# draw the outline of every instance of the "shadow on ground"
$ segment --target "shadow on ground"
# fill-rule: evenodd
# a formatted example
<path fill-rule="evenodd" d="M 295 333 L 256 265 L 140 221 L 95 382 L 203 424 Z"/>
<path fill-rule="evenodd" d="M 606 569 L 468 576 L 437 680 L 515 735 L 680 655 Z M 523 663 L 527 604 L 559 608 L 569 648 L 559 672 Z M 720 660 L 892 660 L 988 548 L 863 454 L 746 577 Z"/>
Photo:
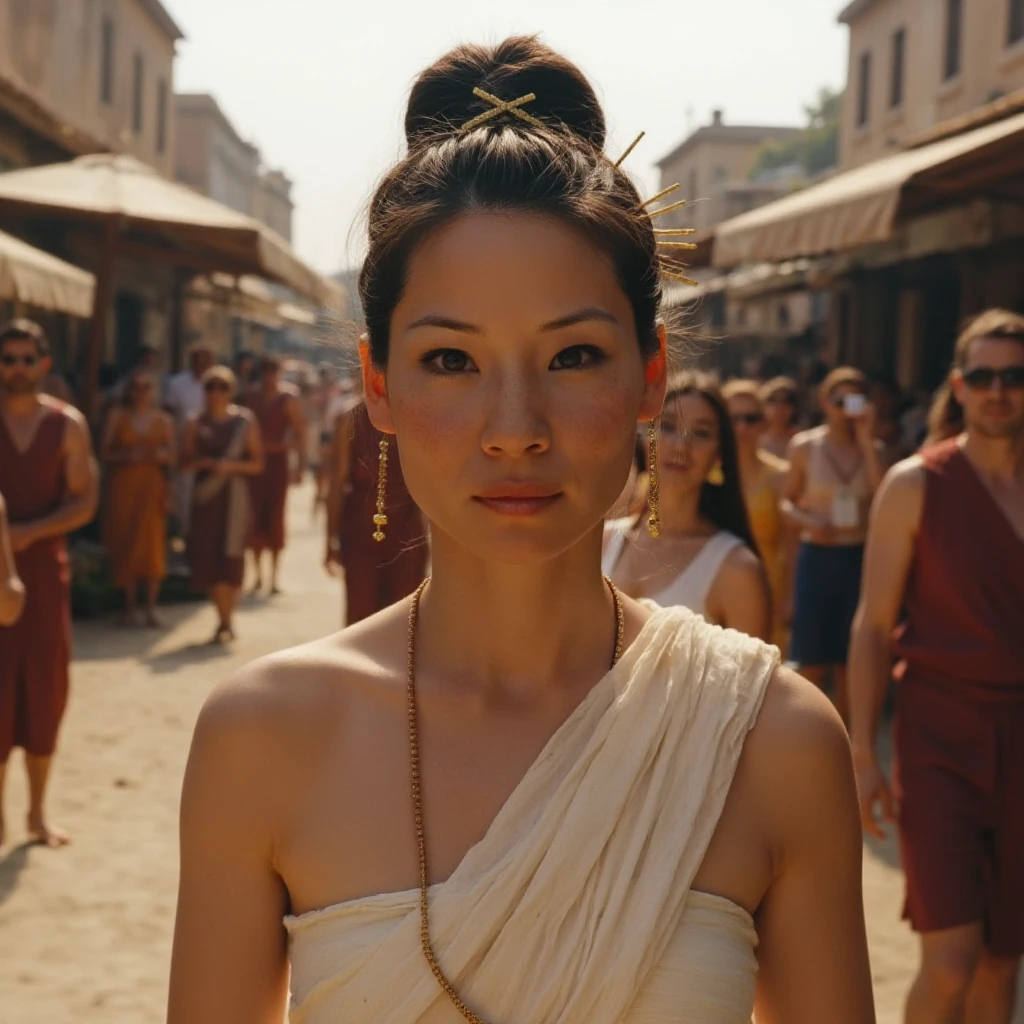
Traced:
<path fill-rule="evenodd" d="M 20 876 L 28 866 L 29 858 L 29 851 L 38 844 L 28 841 L 14 848 L 4 857 L 0 861 L 0 906 L 4 903 L 13 893 L 17 889 Z"/>
<path fill-rule="evenodd" d="M 143 660 L 163 641 L 167 634 L 202 612 L 206 607 L 204 602 L 161 606 L 158 611 L 162 624 L 160 628 L 132 627 L 119 626 L 114 617 L 74 622 L 74 662 L 84 662 L 116 658 Z"/>

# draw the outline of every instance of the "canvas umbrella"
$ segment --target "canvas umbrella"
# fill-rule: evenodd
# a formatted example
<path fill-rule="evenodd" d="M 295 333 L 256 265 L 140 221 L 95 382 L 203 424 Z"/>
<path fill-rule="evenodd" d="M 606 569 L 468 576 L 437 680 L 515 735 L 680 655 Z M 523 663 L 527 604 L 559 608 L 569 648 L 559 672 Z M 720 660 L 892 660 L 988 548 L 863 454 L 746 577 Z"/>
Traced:
<path fill-rule="evenodd" d="M 131 156 L 94 153 L 69 162 L 0 173 L 0 215 L 33 223 L 44 222 L 91 233 L 97 244 L 97 282 L 83 400 L 86 410 L 92 407 L 95 396 L 106 318 L 111 301 L 114 258 L 121 256 L 137 261 L 169 264 L 188 274 L 222 272 L 236 275 L 253 274 L 280 282 L 317 304 L 332 306 L 339 296 L 336 286 L 300 260 L 285 240 L 262 223 L 166 178 Z"/>

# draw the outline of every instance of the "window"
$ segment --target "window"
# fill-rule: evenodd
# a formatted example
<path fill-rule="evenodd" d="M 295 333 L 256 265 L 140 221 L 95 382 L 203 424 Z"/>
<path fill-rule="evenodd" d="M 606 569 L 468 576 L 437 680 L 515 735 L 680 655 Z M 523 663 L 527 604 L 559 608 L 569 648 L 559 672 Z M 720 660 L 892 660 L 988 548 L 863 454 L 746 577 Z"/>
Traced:
<path fill-rule="evenodd" d="M 102 21 L 101 34 L 100 79 L 100 99 L 105 104 L 111 104 L 113 100 L 114 78 L 114 48 L 115 44 L 114 25 L 112 18 L 105 16 Z"/>
<path fill-rule="evenodd" d="M 132 111 L 132 127 L 136 135 L 141 134 L 143 127 L 143 83 L 144 67 L 142 55 L 136 52 L 133 63 L 133 88 Z"/>
<path fill-rule="evenodd" d="M 1008 45 L 1013 45 L 1024 40 L 1024 0 L 1009 0 Z"/>
<path fill-rule="evenodd" d="M 689 192 L 689 198 L 692 200 L 696 199 L 697 195 L 698 181 L 697 169 L 691 169 L 689 173 L 689 180 L 688 184 Z"/>
<path fill-rule="evenodd" d="M 156 147 L 158 153 L 163 154 L 166 149 L 166 128 L 167 106 L 167 84 L 165 79 L 160 78 L 157 85 L 157 114 Z"/>
<path fill-rule="evenodd" d="M 898 108 L 903 104 L 904 81 L 905 51 L 906 31 L 902 28 L 893 34 L 892 41 L 892 72 L 890 96 L 890 108 Z"/>
<path fill-rule="evenodd" d="M 963 0 L 946 0 L 946 24 L 944 74 L 944 79 L 948 80 L 957 76 L 961 70 L 962 22 L 962 14 Z"/>
<path fill-rule="evenodd" d="M 870 113 L 870 88 L 871 66 L 871 52 L 866 52 L 861 55 L 859 62 L 857 115 L 857 126 L 862 127 L 868 124 Z"/>

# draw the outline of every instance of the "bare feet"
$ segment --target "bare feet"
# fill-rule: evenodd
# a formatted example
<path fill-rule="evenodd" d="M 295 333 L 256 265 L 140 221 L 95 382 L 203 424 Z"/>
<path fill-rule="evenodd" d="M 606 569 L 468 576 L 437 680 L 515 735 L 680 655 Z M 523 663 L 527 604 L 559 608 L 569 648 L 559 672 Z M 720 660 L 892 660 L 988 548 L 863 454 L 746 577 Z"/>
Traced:
<path fill-rule="evenodd" d="M 232 627 L 221 624 L 217 629 L 214 635 L 209 642 L 210 645 L 224 645 L 236 639 L 235 633 Z"/>
<path fill-rule="evenodd" d="M 52 849 L 56 849 L 69 844 L 71 840 L 70 835 L 65 831 L 54 826 L 50 826 L 40 817 L 35 817 L 30 815 L 28 820 L 27 831 L 35 842 Z"/>
<path fill-rule="evenodd" d="M 275 583 L 271 586 L 270 595 L 273 596 L 279 596 L 282 592 L 279 586 Z"/>
<path fill-rule="evenodd" d="M 154 611 L 150 611 L 146 613 L 145 624 L 148 628 L 154 628 L 158 629 L 163 627 L 163 623 Z"/>

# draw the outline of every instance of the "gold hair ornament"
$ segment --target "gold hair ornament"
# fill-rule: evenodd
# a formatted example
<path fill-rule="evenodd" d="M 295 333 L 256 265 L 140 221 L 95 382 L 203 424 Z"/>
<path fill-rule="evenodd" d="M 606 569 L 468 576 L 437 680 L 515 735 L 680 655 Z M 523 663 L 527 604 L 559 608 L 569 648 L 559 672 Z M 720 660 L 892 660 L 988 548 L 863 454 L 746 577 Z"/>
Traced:
<path fill-rule="evenodd" d="M 503 100 L 478 87 L 473 90 L 475 96 L 493 105 L 493 109 L 485 111 L 465 123 L 459 130 L 463 133 L 468 132 L 502 114 L 509 114 L 536 127 L 545 128 L 544 122 L 521 109 L 526 104 L 536 100 L 536 95 L 532 92 L 526 95 L 510 101 Z"/>

